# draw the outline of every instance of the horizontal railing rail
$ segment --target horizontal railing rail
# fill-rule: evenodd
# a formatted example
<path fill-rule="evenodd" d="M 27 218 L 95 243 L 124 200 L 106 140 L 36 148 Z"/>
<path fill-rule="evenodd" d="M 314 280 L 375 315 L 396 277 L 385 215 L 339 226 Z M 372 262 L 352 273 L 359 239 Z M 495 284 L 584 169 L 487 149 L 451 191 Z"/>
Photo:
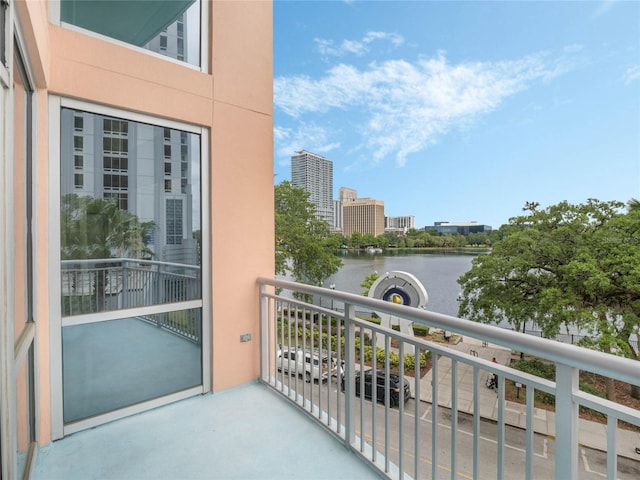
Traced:
<path fill-rule="evenodd" d="M 534 478 L 539 469 L 550 468 L 554 478 L 578 479 L 579 407 L 588 408 L 607 417 L 606 431 L 607 477 L 615 479 L 617 470 L 616 435 L 619 420 L 640 427 L 640 411 L 579 391 L 578 372 L 585 371 L 634 385 L 640 385 L 639 365 L 636 361 L 449 316 L 348 293 L 281 280 L 261 277 L 257 280 L 261 287 L 261 379 L 315 418 L 378 469 L 393 478 L 423 478 L 430 469 L 431 478 L 442 478 L 442 467 L 455 479 L 462 454 L 470 456 L 473 478 Z M 389 315 L 434 329 L 444 330 L 536 357 L 556 367 L 555 382 L 455 350 L 445 345 L 410 336 L 356 317 L 355 309 Z M 555 459 L 551 467 L 534 455 L 535 411 L 534 394 L 537 390 L 555 398 L 555 425 L 550 433 L 555 440 Z M 507 400 L 504 393 L 506 380 L 525 388 L 524 418 L 525 446 L 519 463 L 511 458 L 514 454 L 506 445 Z M 480 424 L 484 406 L 480 402 L 488 392 L 483 381 L 490 373 L 498 376 L 498 395 L 493 394 L 495 405 L 495 439 L 491 472 L 487 472 L 486 449 L 479 431 L 489 428 Z M 327 380 L 305 377 L 305 365 L 284 360 L 283 351 L 315 352 L 335 359 L 338 373 Z M 322 298 L 321 304 L 342 301 L 345 307 L 338 311 L 275 293 L 270 287 Z M 471 403 L 471 443 L 458 431 L 459 405 L 463 402 Z M 445 407 L 438 405 L 441 375 L 451 375 L 450 403 L 446 405 L 448 423 L 443 428 L 442 417 Z M 471 392 L 458 392 L 456 378 L 463 367 L 468 368 L 473 379 Z M 408 384 L 414 403 L 404 403 L 404 379 Z M 367 370 L 379 371 L 379 379 L 368 384 Z M 421 379 L 430 364 L 431 381 L 428 386 Z M 431 393 L 429 409 L 420 400 L 423 394 Z M 432 420 L 428 429 L 421 422 L 425 419 Z M 372 386 L 381 381 L 382 389 Z"/>
<path fill-rule="evenodd" d="M 151 306 L 170 303 L 184 302 L 202 298 L 201 277 L 201 270 L 199 266 L 161 261 L 122 258 L 63 260 L 61 264 L 61 301 L 63 317 L 92 314 L 107 311 Z M 190 340 L 199 343 L 201 339 L 201 322 L 196 312 L 162 312 L 142 319 Z"/>

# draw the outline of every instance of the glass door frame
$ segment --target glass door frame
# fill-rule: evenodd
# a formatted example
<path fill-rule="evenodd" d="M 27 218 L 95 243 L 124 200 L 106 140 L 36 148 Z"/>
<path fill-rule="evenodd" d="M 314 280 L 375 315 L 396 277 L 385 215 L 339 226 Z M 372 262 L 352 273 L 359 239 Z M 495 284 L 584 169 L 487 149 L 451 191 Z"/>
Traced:
<path fill-rule="evenodd" d="M 211 391 L 211 250 L 210 246 L 209 169 L 209 130 L 203 127 L 153 116 L 64 97 L 49 95 L 49 102 L 49 222 L 48 229 L 50 237 L 49 248 L 49 270 L 51 275 L 49 285 L 50 310 L 51 408 L 52 441 L 70 434 L 183 399 Z M 60 278 L 61 270 L 60 242 L 61 164 L 61 112 L 63 107 L 111 117 L 189 132 L 200 135 L 200 166 L 202 254 L 201 266 L 202 298 L 173 304 L 119 310 L 62 318 L 61 311 L 61 282 L 54 280 Z M 126 318 L 129 312 L 150 314 L 188 309 L 201 307 L 202 337 L 202 384 L 191 388 L 65 425 L 63 417 L 62 327 Z"/>
<path fill-rule="evenodd" d="M 0 280 L 0 303 L 4 306 L 0 316 L 0 460 L 0 477 L 9 479 L 29 477 L 36 455 L 39 436 L 36 404 L 38 395 L 35 309 L 34 273 L 39 255 L 33 250 L 32 234 L 36 221 L 36 213 L 33 208 L 35 175 L 34 160 L 36 122 L 35 115 L 35 81 L 29 62 L 28 50 L 24 42 L 19 22 L 10 2 L 2 1 L 0 6 L 3 10 L 2 41 L 4 65 L 0 61 L 0 114 L 3 120 L 3 130 L 0 134 L 0 177 L 2 181 L 2 191 L 0 203 L 0 255 L 3 265 L 3 274 Z M 16 195 L 21 196 L 24 203 L 18 215 L 24 214 L 24 218 L 17 217 L 13 206 Z M 15 284 L 17 269 L 24 270 L 24 285 Z M 16 135 L 16 115 L 24 129 L 18 143 Z M 21 309 L 16 309 L 16 293 L 23 289 Z M 20 331 L 16 331 L 16 312 L 23 312 Z M 23 183 L 16 185 L 15 167 L 18 163 Z M 22 102 L 17 102 L 16 81 L 21 85 Z M 16 247 L 21 247 L 22 255 L 17 259 Z M 26 442 L 24 449 L 18 452 L 22 441 Z M 23 106 L 22 111 L 16 111 L 17 106 Z M 26 404 L 18 403 L 19 396 Z M 16 225 L 23 226 L 18 233 Z M 21 393 L 17 387 L 25 388 Z"/>

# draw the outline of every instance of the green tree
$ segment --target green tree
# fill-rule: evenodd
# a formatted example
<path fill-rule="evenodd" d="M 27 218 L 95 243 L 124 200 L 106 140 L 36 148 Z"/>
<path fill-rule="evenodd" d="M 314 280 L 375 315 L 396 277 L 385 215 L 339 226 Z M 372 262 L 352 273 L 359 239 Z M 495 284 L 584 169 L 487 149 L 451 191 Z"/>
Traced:
<path fill-rule="evenodd" d="M 155 226 L 154 222 L 140 222 L 137 216 L 133 213 L 119 208 L 116 199 L 95 198 L 86 196 L 82 197 L 75 194 L 64 195 L 61 201 L 61 259 L 105 259 L 114 257 L 143 258 L 152 256 L 153 252 L 148 248 Z"/>
<path fill-rule="evenodd" d="M 357 231 L 352 233 L 349 240 L 349 245 L 354 248 L 360 248 L 360 247 L 365 245 L 365 239 L 363 235 L 359 232 Z"/>
<path fill-rule="evenodd" d="M 81 197 L 75 194 L 67 194 L 61 198 L 61 259 L 66 260 L 89 259 L 105 259 L 104 263 L 98 263 L 94 266 L 99 269 L 114 265 L 108 259 L 115 257 L 137 258 L 150 258 L 154 253 L 148 248 L 155 226 L 154 222 L 141 222 L 134 213 L 120 209 L 116 199 L 95 198 L 86 196 Z M 97 274 L 95 280 L 96 301 L 99 309 L 104 308 L 106 276 Z"/>
<path fill-rule="evenodd" d="M 584 204 L 574 205 L 564 202 L 541 210 L 537 203 L 528 203 L 524 209 L 526 214 L 510 219 L 509 225 L 501 227 L 502 239 L 496 242 L 491 253 L 475 257 L 471 270 L 458 279 L 464 291 L 459 314 L 472 320 L 491 323 L 505 319 L 519 331 L 527 321 L 532 321 L 540 327 L 547 338 L 558 334 L 561 328 L 571 325 L 590 331 L 598 340 L 589 346 L 638 359 L 638 354 L 631 347 L 630 336 L 638 333 L 640 313 L 640 209 L 630 207 L 627 213 L 622 212 L 623 203 L 618 202 L 603 202 L 591 199 Z"/>
<path fill-rule="evenodd" d="M 359 286 L 363 288 L 363 292 L 362 295 L 367 296 L 368 296 L 369 291 L 374 282 L 379 278 L 379 274 L 375 270 L 373 273 L 365 277 L 364 281 Z"/>
<path fill-rule="evenodd" d="M 342 264 L 341 260 L 335 255 L 337 237 L 333 236 L 327 223 L 316 218 L 314 205 L 309 201 L 309 194 L 302 189 L 294 187 L 287 181 L 275 186 L 275 253 L 276 273 L 282 275 L 289 271 L 295 279 L 303 283 L 314 285 L 321 285 L 325 279 L 337 271 Z"/>

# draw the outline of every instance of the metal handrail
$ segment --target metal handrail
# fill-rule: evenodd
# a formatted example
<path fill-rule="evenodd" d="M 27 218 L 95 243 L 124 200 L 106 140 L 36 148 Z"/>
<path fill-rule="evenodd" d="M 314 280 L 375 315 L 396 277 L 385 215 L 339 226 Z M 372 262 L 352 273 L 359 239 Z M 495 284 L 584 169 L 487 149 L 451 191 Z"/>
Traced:
<path fill-rule="evenodd" d="M 115 257 L 113 258 L 89 259 L 73 259 L 61 260 L 61 266 L 70 265 L 82 264 L 109 263 L 135 263 L 140 264 L 164 266 L 184 268 L 201 271 L 201 267 L 197 265 L 169 262 L 153 260 L 139 259 L 120 257 Z"/>
<path fill-rule="evenodd" d="M 373 311 L 379 311 L 413 321 L 418 324 L 458 332 L 458 333 L 540 357 L 581 370 L 585 370 L 628 383 L 640 386 L 639 367 L 637 363 L 621 357 L 547 339 L 530 336 L 491 325 L 478 323 L 452 316 L 406 306 L 336 290 L 267 277 L 258 277 L 258 283 L 280 288 L 301 292 L 368 307 Z"/>

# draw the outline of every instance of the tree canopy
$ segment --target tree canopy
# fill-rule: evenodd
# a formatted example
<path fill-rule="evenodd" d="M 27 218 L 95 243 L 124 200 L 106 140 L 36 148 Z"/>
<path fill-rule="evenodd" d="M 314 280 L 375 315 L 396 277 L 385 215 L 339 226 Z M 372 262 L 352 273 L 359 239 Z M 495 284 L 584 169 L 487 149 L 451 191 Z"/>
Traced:
<path fill-rule="evenodd" d="M 471 269 L 458 280 L 463 289 L 463 298 L 460 304 L 459 315 L 478 322 L 491 323 L 505 320 L 519 330 L 527 321 L 531 321 L 541 328 L 545 337 L 554 337 L 563 327 L 574 326 L 591 333 L 594 337 L 585 345 L 637 359 L 638 353 L 631 341 L 631 337 L 640 333 L 640 208 L 637 201 L 630 201 L 626 210 L 621 202 L 607 202 L 591 199 L 583 204 L 571 204 L 565 201 L 541 210 L 538 203 L 527 203 L 524 208 L 524 214 L 513 218 L 501 230 L 502 239 L 495 243 L 491 252 L 475 258 Z"/>
<path fill-rule="evenodd" d="M 331 235 L 329 224 L 315 217 L 315 206 L 309 200 L 309 194 L 302 189 L 294 187 L 287 181 L 275 186 L 275 262 L 276 273 L 282 275 L 288 272 L 299 282 L 314 285 L 321 285 L 325 279 L 337 271 L 342 264 L 341 260 L 333 253 L 340 248 L 340 239 L 336 236 Z"/>
<path fill-rule="evenodd" d="M 108 198 L 97 198 L 68 194 L 62 197 L 61 206 L 61 259 L 101 259 L 110 258 L 116 255 L 122 257 L 136 258 L 151 257 L 154 253 L 148 248 L 155 226 L 154 222 L 141 222 L 134 213 L 119 208 L 116 199 Z"/>

